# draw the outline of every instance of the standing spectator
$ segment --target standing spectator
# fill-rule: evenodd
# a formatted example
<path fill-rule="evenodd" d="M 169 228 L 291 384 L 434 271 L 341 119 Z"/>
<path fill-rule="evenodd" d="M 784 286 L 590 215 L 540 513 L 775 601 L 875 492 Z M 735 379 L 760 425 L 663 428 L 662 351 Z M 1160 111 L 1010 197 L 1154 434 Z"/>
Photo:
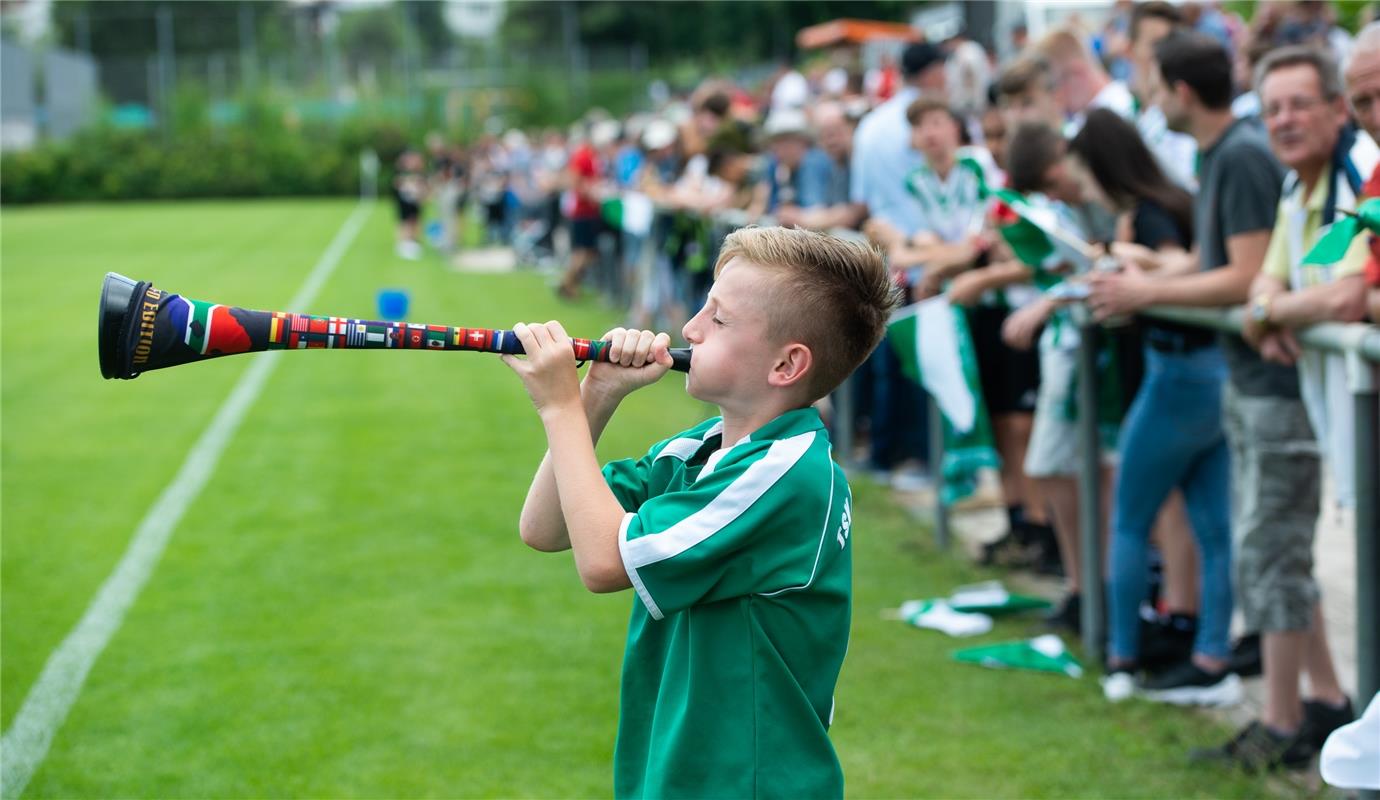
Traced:
<path fill-rule="evenodd" d="M 1380 135 L 1380 23 L 1371 22 L 1357 36 L 1345 74 L 1348 101 L 1357 121 L 1375 141 Z M 1368 315 L 1371 323 L 1380 323 L 1380 238 L 1370 235 L 1371 257 L 1366 263 L 1365 274 L 1369 292 Z M 1368 179 L 1364 192 L 1366 197 L 1380 196 L 1380 166 Z"/>
<path fill-rule="evenodd" d="M 397 161 L 393 187 L 398 216 L 396 251 L 399 256 L 408 260 L 416 260 L 421 257 L 422 249 L 417 236 L 421 205 L 426 197 L 426 182 L 424 161 L 420 153 L 409 149 L 400 154 Z"/>
<path fill-rule="evenodd" d="M 1348 56 L 1352 43 L 1350 35 L 1336 24 L 1336 12 L 1333 4 L 1322 0 L 1297 0 L 1290 5 L 1276 31 L 1275 44 L 1280 45 L 1306 45 L 1330 51 L 1335 59 L 1344 59 Z"/>
<path fill-rule="evenodd" d="M 1275 403 L 1270 412 L 1270 429 L 1284 434 L 1272 455 L 1276 473 L 1289 483 L 1275 482 L 1272 492 L 1296 498 L 1301 511 L 1317 511 L 1320 467 L 1312 441 L 1314 435 L 1331 462 L 1339 499 L 1349 503 L 1353 484 L 1349 460 L 1355 436 L 1342 358 L 1300 349 L 1292 330 L 1323 320 L 1358 321 L 1365 313 L 1365 290 L 1362 270 L 1369 254 L 1366 240 L 1358 237 L 1341 261 L 1332 265 L 1301 265 L 1304 255 L 1341 209 L 1356 209 L 1362 175 L 1373 172 L 1380 158 L 1372 141 L 1349 127 L 1341 82 L 1334 62 L 1321 50 L 1298 46 L 1276 50 L 1262 62 L 1257 88 L 1273 151 L 1291 171 L 1285 180 L 1276 223 L 1262 269 L 1253 283 L 1243 334 L 1270 361 L 1299 366 L 1304 403 Z M 1312 574 L 1312 551 L 1316 520 L 1298 517 L 1290 528 L 1273 527 L 1268 535 L 1242 541 L 1240 557 L 1243 605 L 1249 620 L 1261 631 L 1266 693 L 1261 719 L 1243 738 L 1211 753 L 1255 768 L 1298 767 L 1308 763 L 1332 729 L 1353 719 L 1349 702 L 1339 686 L 1326 636 L 1317 586 Z M 1305 671 L 1314 696 L 1306 711 L 1300 695 L 1299 681 Z"/>
<path fill-rule="evenodd" d="M 924 214 L 917 199 L 908 190 L 906 176 L 923 165 L 923 157 L 913 148 L 911 126 L 906 117 L 909 106 L 919 97 L 945 97 L 945 52 L 937 46 L 928 42 L 909 45 L 902 53 L 901 72 L 906 86 L 862 119 L 855 134 L 852 158 L 850 200 L 867 208 L 873 230 L 885 231 L 878 237 L 888 241 L 907 240 L 919 231 Z M 878 473 L 889 472 L 894 465 L 911 461 L 926 462 L 928 447 L 928 399 L 901 371 L 897 356 L 884 338 L 866 363 L 873 377 L 873 402 L 871 442 L 871 467 Z M 905 488 L 920 487 L 927 481 L 921 471 L 903 470 L 891 479 Z M 896 271 L 897 283 L 906 283 L 905 275 Z"/>
<path fill-rule="evenodd" d="M 571 300 L 578 295 L 581 280 L 585 272 L 598 258 L 598 238 L 601 225 L 599 189 L 604 167 L 598 154 L 598 146 L 605 143 L 586 140 L 580 143 L 572 153 L 567 167 L 569 186 L 568 195 L 564 202 L 566 215 L 570 222 L 571 251 L 569 264 L 558 288 L 559 296 Z"/>
<path fill-rule="evenodd" d="M 852 201 L 866 205 L 870 215 L 886 222 L 908 236 L 915 232 L 914 220 L 918 218 L 916 199 L 906 190 L 904 177 L 921 164 L 923 159 L 911 147 L 911 128 L 905 114 L 912 102 L 922 95 L 943 97 L 945 89 L 944 51 L 929 42 L 909 45 L 903 53 L 901 67 L 906 86 L 862 119 L 855 134 L 850 193 Z"/>
<path fill-rule="evenodd" d="M 1055 77 L 1055 95 L 1069 123 L 1066 135 L 1073 135 L 1081 125 L 1083 116 L 1094 108 L 1109 108 L 1126 118 L 1133 118 L 1135 113 L 1135 101 L 1125 83 L 1112 79 L 1080 37 L 1071 30 L 1059 30 L 1047 35 L 1036 47 L 1040 55 L 1048 61 Z"/>
<path fill-rule="evenodd" d="M 1043 295 L 1010 314 L 1002 325 L 1002 337 L 1007 345 L 1020 351 L 1036 347 L 1039 359 L 1039 385 L 1034 407 L 1034 417 L 1023 467 L 1038 496 L 1047 504 L 1068 591 L 1061 605 L 1049 619 L 1050 624 L 1077 630 L 1083 590 L 1081 565 L 1078 473 L 1080 465 L 1078 422 L 1070 412 L 1077 409 L 1075 390 L 1080 332 L 1059 300 Z M 1086 220 L 1074 210 L 1088 203 L 1082 183 L 1071 170 L 1071 160 L 1066 158 L 1066 142 L 1056 128 L 1039 122 L 1019 125 L 1011 139 L 1007 152 L 1009 187 L 1055 212 L 1062 228 L 1086 238 Z M 1101 481 L 1107 482 L 1111 475 L 1104 467 Z"/>
<path fill-rule="evenodd" d="M 934 243 L 918 250 L 915 257 L 926 265 L 920 292 L 927 295 L 939 292 L 948 276 L 971 274 L 965 270 L 987 265 L 991 244 L 983 230 L 988 202 L 988 188 L 994 179 L 975 157 L 976 149 L 960 147 L 964 120 L 941 100 L 920 98 L 908 109 L 916 148 L 925 155 L 925 163 L 908 177 L 909 186 L 919 199 L 925 214 L 921 227 Z M 1002 341 L 1001 329 L 1013 304 L 1005 290 L 983 291 L 960 297 L 954 290 L 959 280 L 950 285 L 950 299 L 965 307 L 975 351 L 983 400 L 991 417 L 995 443 L 1002 460 L 1001 479 L 1003 496 L 1008 512 L 1008 541 L 1026 547 L 1035 536 L 1027 523 L 1026 504 L 1035 505 L 1021 466 L 1025 460 L 1039 381 L 1039 360 L 1032 352 L 1015 350 Z M 1047 566 L 1053 565 L 1053 546 Z M 996 550 L 987 550 L 990 561 Z"/>
<path fill-rule="evenodd" d="M 1227 49 L 1208 36 L 1180 31 L 1158 43 L 1155 53 L 1164 87 L 1160 97 L 1170 128 L 1193 134 L 1201 153 L 1199 193 L 1195 201 L 1193 225 L 1196 247 L 1186 255 L 1166 256 L 1133 244 L 1116 250 L 1133 266 L 1121 273 L 1102 273 L 1093 277 L 1091 304 L 1098 318 L 1123 315 L 1154 304 L 1217 306 L 1242 303 L 1263 261 L 1274 223 L 1283 172 L 1258 127 L 1231 114 L 1232 66 Z M 1278 430 L 1271 423 L 1275 411 L 1298 402 L 1298 383 L 1295 375 L 1265 362 L 1236 335 L 1225 335 L 1221 341 L 1230 377 L 1224 396 L 1224 417 L 1238 422 L 1227 426 L 1233 485 L 1237 490 L 1235 541 L 1272 536 L 1305 518 L 1311 526 L 1316 515 L 1298 509 L 1309 501 L 1290 485 L 1289 461 L 1280 457 Z M 1240 679 L 1228 670 L 1231 595 L 1229 551 L 1200 553 L 1204 587 L 1199 630 L 1192 659 L 1147 680 L 1140 686 L 1148 697 L 1168 702 L 1233 703 L 1240 697 Z M 1134 265 L 1154 269 L 1144 273 Z"/>
<path fill-rule="evenodd" d="M 784 210 L 796 211 L 822 207 L 825 203 L 833 168 L 828 155 L 815 146 L 807 117 L 801 109 L 787 108 L 773 111 L 767 119 L 763 131 L 768 140 L 769 155 L 764 161 L 762 179 L 757 187 L 753 205 L 748 211 L 751 218 Z"/>
<path fill-rule="evenodd" d="M 1037 55 L 1028 55 L 1014 61 L 1002 70 L 995 85 L 998 104 L 1006 118 L 1006 128 L 1012 133 L 1021 123 L 1041 123 L 1060 131 L 1064 123 L 1064 115 L 1055 93 L 1056 85 L 1052 68 L 1047 60 Z"/>
<path fill-rule="evenodd" d="M 979 115 L 987 104 L 987 90 L 991 80 L 992 67 L 987 52 L 982 45 L 960 33 L 946 41 L 943 46 L 950 53 L 946 65 L 947 98 L 950 104 L 966 121 Z"/>
<path fill-rule="evenodd" d="M 775 213 L 779 224 L 823 230 L 837 227 L 856 228 L 866 214 L 866 208 L 849 200 L 850 167 L 853 148 L 854 122 L 848 115 L 840 101 L 826 101 L 816 106 L 812 113 L 820 147 L 832 164 L 822 204 L 817 207 L 807 209 L 799 206 L 779 208 Z"/>
<path fill-rule="evenodd" d="M 1135 101 L 1135 125 L 1162 170 L 1181 186 L 1191 190 L 1197 186 L 1193 168 L 1197 158 L 1197 146 L 1192 137 L 1169 129 L 1159 102 L 1158 91 L 1161 84 L 1154 55 L 1154 46 L 1181 26 L 1181 17 L 1177 7 L 1162 0 L 1151 0 L 1136 5 L 1131 15 L 1129 31 L 1131 74 L 1129 85 Z"/>
<path fill-rule="evenodd" d="M 1148 320 L 1144 324 L 1146 374 L 1121 428 L 1118 449 L 1120 460 L 1113 491 L 1109 578 L 1109 628 L 1107 697 L 1115 701 L 1129 695 L 1140 649 L 1140 608 L 1146 592 L 1147 543 L 1157 516 L 1174 489 L 1182 490 L 1205 567 L 1200 573 L 1203 623 L 1198 626 L 1193 648 L 1215 653 L 1222 645 L 1207 637 L 1226 634 L 1222 621 L 1230 619 L 1230 496 L 1228 450 L 1221 422 L 1221 385 L 1227 370 L 1213 334 L 1200 329 Z M 1134 243 L 1168 258 L 1184 257 L 1192 245 L 1193 197 L 1166 177 L 1133 126 L 1107 109 L 1091 112 L 1083 129 L 1070 144 L 1071 152 L 1087 167 L 1102 194 L 1116 211 L 1130 214 Z M 1169 534 L 1182 533 L 1182 528 L 1171 525 Z"/>

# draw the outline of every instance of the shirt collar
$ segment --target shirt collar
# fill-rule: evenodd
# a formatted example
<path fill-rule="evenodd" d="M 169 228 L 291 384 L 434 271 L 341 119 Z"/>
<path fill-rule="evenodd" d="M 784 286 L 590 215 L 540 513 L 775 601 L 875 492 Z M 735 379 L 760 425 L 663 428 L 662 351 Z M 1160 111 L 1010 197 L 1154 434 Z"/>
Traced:
<path fill-rule="evenodd" d="M 740 444 L 746 441 L 761 441 L 782 439 L 825 428 L 817 410 L 812 406 L 787 411 L 751 433 L 735 444 Z"/>

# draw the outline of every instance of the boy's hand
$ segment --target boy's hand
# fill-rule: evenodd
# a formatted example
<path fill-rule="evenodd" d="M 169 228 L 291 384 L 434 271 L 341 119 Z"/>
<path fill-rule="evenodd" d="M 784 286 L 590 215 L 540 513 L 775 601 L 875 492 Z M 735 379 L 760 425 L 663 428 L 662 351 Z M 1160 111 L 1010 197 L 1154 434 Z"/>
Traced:
<path fill-rule="evenodd" d="M 513 326 L 513 332 L 522 344 L 526 354 L 525 359 L 505 354 L 500 357 L 521 379 L 539 414 L 563 407 L 581 408 L 580 389 L 573 349 L 569 337 L 559 322 L 552 321 L 543 325 L 518 323 Z"/>
<path fill-rule="evenodd" d="M 635 390 L 655 382 L 666 374 L 673 362 L 669 352 L 670 339 L 667 333 L 656 333 L 646 330 L 631 330 L 616 328 L 600 337 L 610 342 L 609 363 L 592 362 L 585 380 L 586 387 L 620 399 Z"/>

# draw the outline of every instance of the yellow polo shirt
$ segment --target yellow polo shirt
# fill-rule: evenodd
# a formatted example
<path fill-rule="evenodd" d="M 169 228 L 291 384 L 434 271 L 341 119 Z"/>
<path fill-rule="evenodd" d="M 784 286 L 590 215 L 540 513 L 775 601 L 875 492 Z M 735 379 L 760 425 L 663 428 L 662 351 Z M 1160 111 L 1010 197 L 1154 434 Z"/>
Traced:
<path fill-rule="evenodd" d="M 1298 269 L 1304 286 L 1293 286 L 1288 228 L 1288 196 L 1279 201 L 1276 220 L 1262 265 L 1263 274 L 1279 279 L 1296 290 L 1326 283 L 1329 267 L 1333 280 L 1362 272 L 1370 253 L 1367 235 L 1356 236 L 1342 260 L 1333 265 L 1303 265 Z M 1322 215 L 1332 175 L 1326 174 L 1316 184 L 1306 201 L 1306 213 L 1302 234 L 1305 252 L 1297 255 L 1300 259 L 1319 239 Z"/>

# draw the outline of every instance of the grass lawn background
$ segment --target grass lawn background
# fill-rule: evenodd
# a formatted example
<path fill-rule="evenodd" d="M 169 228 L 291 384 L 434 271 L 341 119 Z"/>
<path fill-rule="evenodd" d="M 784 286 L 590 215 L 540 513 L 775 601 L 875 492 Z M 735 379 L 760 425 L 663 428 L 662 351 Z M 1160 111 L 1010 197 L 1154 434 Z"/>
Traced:
<path fill-rule="evenodd" d="M 568 556 L 525 550 L 516 536 L 516 515 L 543 445 L 539 423 L 517 379 L 495 358 L 478 354 L 288 353 L 247 415 L 206 488 L 187 511 L 154 574 L 100 660 L 24 796 L 331 797 L 608 796 L 624 633 L 632 595 L 592 596 L 582 589 Z M 151 373 L 131 382 L 102 381 L 96 364 L 95 315 L 101 276 L 110 269 L 195 298 L 259 308 L 280 308 L 292 296 L 352 208 L 350 201 L 255 201 L 5 209 L 0 221 L 0 722 L 6 730 L 49 655 L 76 622 L 252 356 Z M 989 671 L 948 661 L 957 641 L 879 619 L 879 609 L 993 575 L 933 549 L 929 535 L 877 489 L 855 479 L 855 616 L 832 729 L 852 797 L 1255 797 L 1270 789 L 1262 781 L 1184 765 L 1185 748 L 1218 741 L 1227 732 L 1202 715 L 1140 703 L 1106 706 L 1094 680 Z M 374 317 L 377 289 L 402 286 L 412 294 L 411 320 L 488 327 L 559 317 L 575 335 L 597 335 L 620 320 L 596 301 L 560 304 L 534 273 L 463 276 L 432 258 L 412 264 L 393 256 L 391 209 L 381 202 L 308 312 Z M 599 448 L 604 459 L 630 455 L 710 414 L 673 376 L 627 400 Z M 965 645 L 1028 635 L 1034 623 L 1019 619 Z"/>

